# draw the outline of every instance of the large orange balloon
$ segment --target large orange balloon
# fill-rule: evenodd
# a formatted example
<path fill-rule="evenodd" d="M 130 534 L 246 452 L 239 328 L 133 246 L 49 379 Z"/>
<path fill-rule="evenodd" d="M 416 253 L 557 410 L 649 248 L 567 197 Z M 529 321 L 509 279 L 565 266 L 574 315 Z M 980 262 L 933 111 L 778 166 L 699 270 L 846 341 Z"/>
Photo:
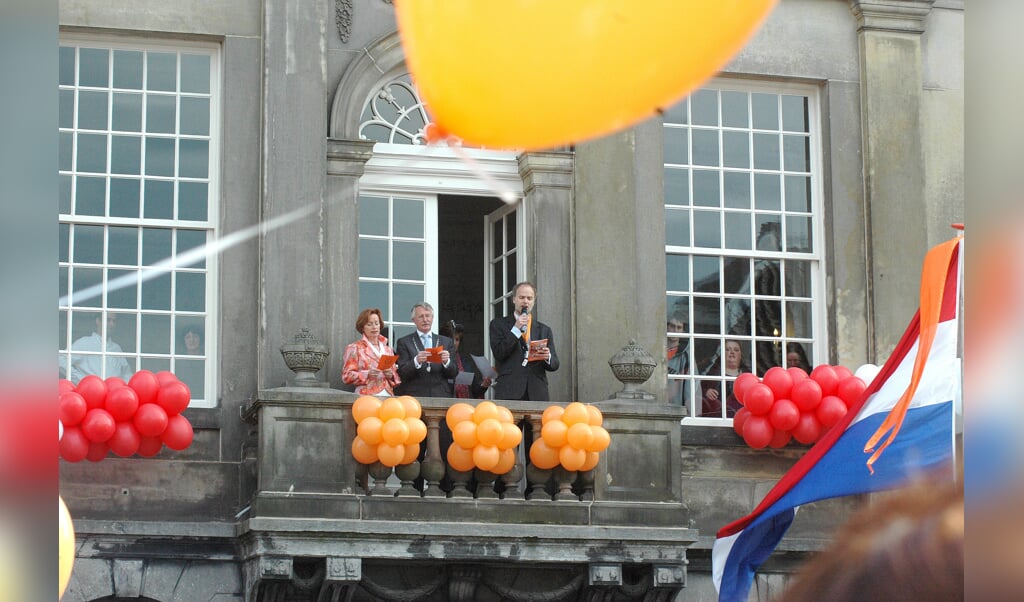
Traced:
<path fill-rule="evenodd" d="M 471 449 L 476 446 L 479 441 L 477 432 L 478 426 L 471 420 L 466 420 L 456 424 L 452 431 L 453 439 L 456 444 L 466 449 Z"/>
<path fill-rule="evenodd" d="M 452 444 L 449 448 L 446 455 L 449 464 L 455 471 L 466 472 L 472 470 L 474 466 L 472 450 L 464 448 L 456 444 Z"/>
<path fill-rule="evenodd" d="M 490 418 L 482 421 L 478 424 L 476 433 L 479 443 L 486 446 L 497 446 L 503 437 L 504 433 L 502 423 L 496 419 Z"/>
<path fill-rule="evenodd" d="M 505 449 L 500 452 L 499 460 L 497 465 L 491 469 L 491 472 L 498 474 L 504 474 L 510 471 L 514 467 L 516 459 L 515 452 L 511 449 Z"/>
<path fill-rule="evenodd" d="M 372 464 L 378 460 L 377 453 L 377 446 L 368 444 L 365 440 L 358 436 L 353 439 L 351 448 L 352 454 L 356 461 L 365 464 Z"/>
<path fill-rule="evenodd" d="M 585 406 L 589 414 L 589 418 L 588 423 L 592 426 L 601 426 L 603 423 L 603 415 L 600 410 L 596 407 L 589 404 Z"/>
<path fill-rule="evenodd" d="M 582 466 L 586 463 L 588 453 L 584 450 L 574 448 L 568 445 L 559 449 L 558 455 L 560 463 L 566 470 L 573 471 L 581 470 Z"/>
<path fill-rule="evenodd" d="M 403 395 L 398 398 L 405 409 L 405 417 L 420 418 L 422 415 L 422 409 L 418 400 L 411 396 L 407 395 Z"/>
<path fill-rule="evenodd" d="M 590 444 L 585 448 L 589 452 L 600 452 L 605 450 L 610 444 L 610 435 L 604 427 L 596 426 L 590 426 L 593 436 L 593 438 Z"/>
<path fill-rule="evenodd" d="M 404 445 L 392 445 L 383 443 L 377 446 L 377 454 L 380 462 L 386 466 L 393 467 L 401 464 L 406 452 Z"/>
<path fill-rule="evenodd" d="M 500 451 L 496 446 L 490 445 L 478 445 L 472 449 L 472 455 L 475 466 L 482 470 L 489 471 L 496 467 L 500 459 Z"/>
<path fill-rule="evenodd" d="M 483 401 L 475 408 L 472 419 L 475 423 L 479 424 L 487 419 L 492 419 L 499 420 L 501 415 L 496 404 L 490 401 Z"/>
<path fill-rule="evenodd" d="M 382 435 L 383 421 L 379 418 L 375 416 L 370 416 L 363 419 L 357 428 L 357 436 L 361 438 L 369 444 L 374 446 L 379 445 L 382 441 Z"/>
<path fill-rule="evenodd" d="M 499 413 L 499 420 L 504 423 L 515 423 L 514 417 L 511 411 L 507 408 L 498 404 L 497 408 Z"/>
<path fill-rule="evenodd" d="M 577 449 L 587 450 L 594 439 L 594 433 L 591 426 L 585 423 L 577 423 L 568 428 L 566 435 L 566 439 L 569 445 Z"/>
<path fill-rule="evenodd" d="M 58 495 L 59 506 L 58 529 L 59 553 L 58 573 L 59 587 L 59 598 L 64 593 L 70 578 L 75 557 L 75 533 L 69 512 L 63 500 Z"/>
<path fill-rule="evenodd" d="M 501 450 L 509 450 L 518 445 L 522 439 L 522 432 L 517 425 L 510 423 L 502 423 L 503 434 L 497 445 Z"/>
<path fill-rule="evenodd" d="M 450 429 L 454 429 L 455 425 L 465 420 L 471 420 L 474 412 L 474 407 L 471 405 L 464 402 L 458 402 L 449 407 L 446 413 L 446 421 Z"/>
<path fill-rule="evenodd" d="M 566 445 L 566 436 L 568 428 L 565 423 L 559 420 L 554 420 L 543 425 L 541 432 L 541 438 L 550 448 L 558 448 Z"/>
<path fill-rule="evenodd" d="M 363 395 L 356 399 L 352 407 L 352 414 L 357 424 L 361 423 L 366 417 L 373 416 L 377 416 L 381 405 L 381 400 L 375 396 Z"/>
<path fill-rule="evenodd" d="M 565 145 L 626 128 L 675 103 L 726 64 L 758 27 L 777 0 L 649 0 L 638 5 L 627 0 L 501 0 L 396 0 L 396 14 L 407 61 L 418 89 L 439 129 L 462 138 L 465 142 L 495 148 L 530 150 Z"/>
<path fill-rule="evenodd" d="M 531 463 L 538 468 L 543 469 L 549 469 L 553 468 L 559 464 L 559 449 L 548 446 L 542 438 L 534 441 L 529 451 Z"/>
<path fill-rule="evenodd" d="M 588 424 L 590 419 L 590 414 L 585 405 L 579 402 L 573 402 L 567 405 L 561 419 L 566 425 L 571 426 L 578 423 Z"/>
<path fill-rule="evenodd" d="M 417 444 L 423 441 L 426 437 L 428 433 L 427 428 L 423 421 L 417 418 L 406 417 L 405 422 L 409 431 L 409 437 L 406 443 Z"/>
<path fill-rule="evenodd" d="M 542 418 L 542 424 L 546 424 L 553 420 L 560 420 L 565 410 L 561 406 L 553 405 L 548 407 L 543 411 Z"/>
<path fill-rule="evenodd" d="M 392 418 L 385 422 L 381 430 L 381 437 L 386 444 L 397 446 L 403 446 L 409 437 L 409 429 L 404 419 Z"/>
<path fill-rule="evenodd" d="M 579 469 L 579 471 L 587 471 L 591 470 L 596 467 L 599 461 L 600 457 L 599 453 L 595 452 L 588 451 L 586 455 L 586 460 L 583 465 Z"/>
<path fill-rule="evenodd" d="M 418 444 L 404 444 L 405 453 L 401 462 L 402 465 L 409 464 L 416 460 L 419 457 L 420 447 Z"/>
<path fill-rule="evenodd" d="M 380 407 L 379 414 L 380 419 L 385 422 L 392 418 L 404 419 L 406 416 L 405 404 L 397 398 L 388 398 L 383 401 Z"/>

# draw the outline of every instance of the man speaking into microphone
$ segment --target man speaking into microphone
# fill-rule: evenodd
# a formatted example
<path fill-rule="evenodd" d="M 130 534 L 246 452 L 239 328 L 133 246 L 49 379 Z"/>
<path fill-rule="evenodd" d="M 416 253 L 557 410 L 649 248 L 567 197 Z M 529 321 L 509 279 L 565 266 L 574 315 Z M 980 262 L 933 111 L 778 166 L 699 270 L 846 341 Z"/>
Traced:
<path fill-rule="evenodd" d="M 520 282 L 513 289 L 512 297 L 514 310 L 512 315 L 496 318 L 490 322 L 490 345 L 497 367 L 498 376 L 494 389 L 495 399 L 514 400 L 550 401 L 546 372 L 558 370 L 559 364 L 551 329 L 534 317 L 533 311 L 536 300 L 536 288 L 531 282 Z"/>

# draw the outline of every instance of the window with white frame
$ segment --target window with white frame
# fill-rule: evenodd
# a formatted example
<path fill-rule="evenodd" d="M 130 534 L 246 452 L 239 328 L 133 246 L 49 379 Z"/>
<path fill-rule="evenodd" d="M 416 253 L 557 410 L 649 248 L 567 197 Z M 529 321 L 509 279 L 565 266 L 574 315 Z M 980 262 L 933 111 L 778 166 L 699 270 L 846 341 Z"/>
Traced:
<path fill-rule="evenodd" d="M 718 80 L 697 91 L 664 113 L 664 179 L 667 297 L 666 344 L 669 401 L 687 407 L 688 420 L 731 418 L 739 406 L 732 394 L 732 381 L 743 371 L 762 375 L 771 366 L 799 366 L 809 370 L 824 348 L 821 233 L 822 204 L 818 190 L 819 151 L 816 90 L 809 86 L 776 86 Z"/>
<path fill-rule="evenodd" d="M 61 374 L 75 382 L 87 374 L 128 378 L 137 370 L 172 371 L 191 388 L 193 406 L 214 406 L 215 257 L 196 252 L 216 235 L 219 75 L 219 51 L 216 45 L 183 42 L 171 45 L 63 37 L 59 49 L 59 176 L 60 180 L 59 267 L 59 353 Z"/>

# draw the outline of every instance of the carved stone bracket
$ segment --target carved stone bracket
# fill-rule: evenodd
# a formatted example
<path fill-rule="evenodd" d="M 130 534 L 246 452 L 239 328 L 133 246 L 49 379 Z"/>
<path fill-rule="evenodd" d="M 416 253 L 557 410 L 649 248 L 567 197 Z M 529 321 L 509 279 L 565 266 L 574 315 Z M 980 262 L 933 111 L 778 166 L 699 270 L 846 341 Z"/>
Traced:
<path fill-rule="evenodd" d="M 351 34 L 352 22 L 354 11 L 353 0 L 335 0 L 335 8 L 336 24 L 341 41 L 344 43 L 348 42 Z"/>

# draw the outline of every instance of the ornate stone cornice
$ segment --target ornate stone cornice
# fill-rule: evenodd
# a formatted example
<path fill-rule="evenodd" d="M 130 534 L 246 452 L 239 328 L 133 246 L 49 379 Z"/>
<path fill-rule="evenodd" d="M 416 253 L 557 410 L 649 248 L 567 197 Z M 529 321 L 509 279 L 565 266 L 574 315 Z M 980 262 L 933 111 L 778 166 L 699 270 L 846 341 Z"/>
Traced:
<path fill-rule="evenodd" d="M 924 32 L 924 22 L 936 0 L 850 0 L 850 7 L 858 22 L 858 31 L 881 31 L 919 34 Z"/>

